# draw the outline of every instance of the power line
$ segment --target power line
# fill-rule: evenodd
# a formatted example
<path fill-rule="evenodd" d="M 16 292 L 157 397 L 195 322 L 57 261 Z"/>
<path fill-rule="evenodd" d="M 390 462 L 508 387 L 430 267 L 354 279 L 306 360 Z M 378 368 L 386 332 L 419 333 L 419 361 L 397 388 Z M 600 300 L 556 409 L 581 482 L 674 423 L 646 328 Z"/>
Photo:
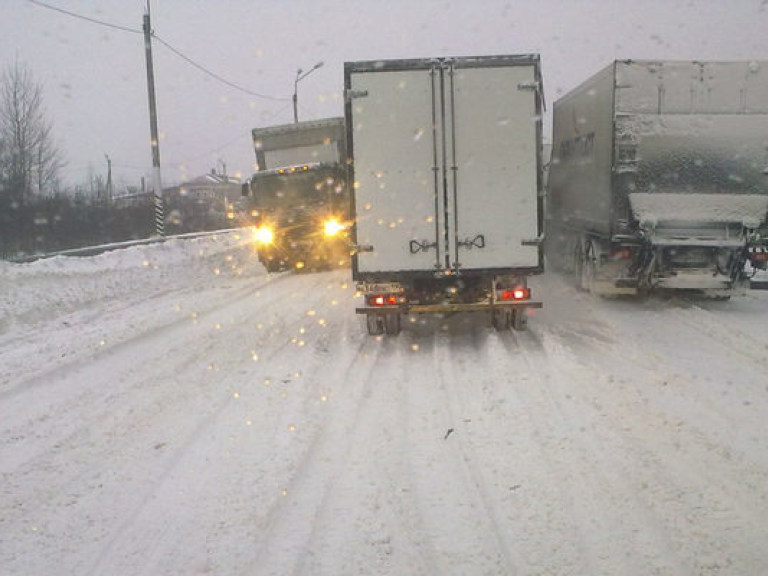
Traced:
<path fill-rule="evenodd" d="M 159 42 L 173 53 L 184 60 L 191 65 L 197 68 L 206 74 L 223 83 L 233 88 L 253 96 L 274 101 L 287 101 L 291 98 L 283 97 L 276 97 L 254 92 L 233 83 L 216 74 L 189 58 L 158 36 L 152 31 L 152 37 Z"/>
<path fill-rule="evenodd" d="M 227 80 L 188 57 L 158 36 L 152 30 L 151 35 L 154 38 L 174 54 L 201 71 L 222 83 L 232 88 L 255 97 L 275 101 L 289 101 L 291 98 L 283 97 L 277 97 L 263 94 L 252 91 Z M 127 32 L 141 34 L 143 31 L 113 24 L 85 16 L 50 5 L 39 0 L 26 0 L 31 4 L 61 13 L 71 17 L 79 19 L 95 24 Z"/>
<path fill-rule="evenodd" d="M 44 8 L 59 12 L 69 16 L 96 24 L 116 29 L 127 32 L 141 34 L 142 30 L 130 28 L 113 24 L 85 16 L 56 7 L 37 0 L 28 0 L 30 3 L 38 6 Z"/>

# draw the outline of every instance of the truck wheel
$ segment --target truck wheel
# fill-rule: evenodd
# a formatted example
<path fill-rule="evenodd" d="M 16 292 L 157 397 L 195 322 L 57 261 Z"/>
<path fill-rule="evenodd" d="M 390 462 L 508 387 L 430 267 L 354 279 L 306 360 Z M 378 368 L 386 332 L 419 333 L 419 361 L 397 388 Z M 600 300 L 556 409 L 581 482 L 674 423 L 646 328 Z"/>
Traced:
<path fill-rule="evenodd" d="M 580 241 L 576 243 L 573 249 L 571 260 L 571 267 L 569 271 L 573 273 L 576 277 L 576 283 L 579 288 L 581 288 L 584 260 L 583 246 Z"/>
<path fill-rule="evenodd" d="M 384 329 L 384 325 L 383 318 L 378 314 L 368 313 L 370 314 L 366 314 L 366 321 L 368 334 L 373 335 L 379 335 L 383 333 Z"/>
<path fill-rule="evenodd" d="M 400 333 L 401 329 L 401 318 L 399 313 L 389 313 L 384 316 L 384 330 L 386 334 L 391 335 L 396 335 Z"/>
<path fill-rule="evenodd" d="M 494 309 L 492 313 L 491 321 L 494 328 L 498 331 L 505 331 L 510 329 L 512 321 L 512 315 L 510 309 Z"/>
<path fill-rule="evenodd" d="M 583 254 L 583 259 L 581 267 L 581 288 L 586 291 L 592 293 L 596 268 L 596 260 L 594 247 L 591 241 L 587 241 L 584 247 Z"/>
<path fill-rule="evenodd" d="M 527 329 L 528 319 L 528 315 L 526 314 L 526 310 L 521 308 L 522 309 L 516 309 L 512 311 L 512 318 L 511 320 L 512 328 L 517 331 L 522 331 Z"/>

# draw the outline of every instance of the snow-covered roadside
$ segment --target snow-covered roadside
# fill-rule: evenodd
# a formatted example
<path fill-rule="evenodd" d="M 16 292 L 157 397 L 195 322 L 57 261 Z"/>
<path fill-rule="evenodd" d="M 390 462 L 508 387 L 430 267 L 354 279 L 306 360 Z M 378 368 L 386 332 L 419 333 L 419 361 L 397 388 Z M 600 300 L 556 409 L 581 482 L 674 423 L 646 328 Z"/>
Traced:
<path fill-rule="evenodd" d="M 169 239 L 162 243 L 135 246 L 106 252 L 92 257 L 58 256 L 23 264 L 0 261 L 0 331 L 5 332 L 17 325 L 33 325 L 39 320 L 49 320 L 54 316 L 116 300 L 131 304 L 159 293 L 181 289 L 186 285 L 192 290 L 199 278 L 211 275 L 229 278 L 264 274 L 259 262 L 242 262 L 242 254 L 235 254 L 234 250 L 248 240 L 248 231 L 225 231 L 219 234 L 191 239 Z"/>
<path fill-rule="evenodd" d="M 25 264 L 18 264 L 0 261 L 0 349 L 8 349 L 11 342 L 23 345 L 13 349 L 20 355 L 6 353 L 0 366 L 0 392 L 4 389 L 11 374 L 32 374 L 50 369 L 61 359 L 88 356 L 108 344 L 146 333 L 179 317 L 193 317 L 200 312 L 236 295 L 243 290 L 254 290 L 254 279 L 269 281 L 252 248 L 248 230 L 241 230 L 192 239 L 170 239 L 160 244 L 134 246 L 89 257 L 58 256 Z M 24 364 L 34 357 L 37 361 L 32 366 Z M 120 322 L 108 321 L 119 316 Z M 158 298 L 169 295 L 171 300 Z"/>

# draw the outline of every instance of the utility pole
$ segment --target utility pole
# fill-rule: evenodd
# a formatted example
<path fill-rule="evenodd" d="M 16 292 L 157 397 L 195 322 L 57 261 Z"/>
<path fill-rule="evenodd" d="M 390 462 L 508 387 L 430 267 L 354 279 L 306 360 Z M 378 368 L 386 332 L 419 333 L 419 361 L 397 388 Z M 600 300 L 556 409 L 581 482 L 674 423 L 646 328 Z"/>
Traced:
<path fill-rule="evenodd" d="M 157 236 L 164 237 L 164 214 L 160 163 L 159 142 L 155 94 L 153 65 L 151 45 L 150 0 L 147 0 L 147 8 L 143 18 L 143 28 L 145 44 L 150 121 L 152 157 L 153 163 L 154 200 L 155 210 L 155 227 Z"/>
<path fill-rule="evenodd" d="M 107 174 L 106 191 L 106 199 L 107 203 L 111 203 L 113 195 L 112 186 L 112 169 L 111 160 L 109 156 L 105 154 L 106 159 L 108 168 Z"/>

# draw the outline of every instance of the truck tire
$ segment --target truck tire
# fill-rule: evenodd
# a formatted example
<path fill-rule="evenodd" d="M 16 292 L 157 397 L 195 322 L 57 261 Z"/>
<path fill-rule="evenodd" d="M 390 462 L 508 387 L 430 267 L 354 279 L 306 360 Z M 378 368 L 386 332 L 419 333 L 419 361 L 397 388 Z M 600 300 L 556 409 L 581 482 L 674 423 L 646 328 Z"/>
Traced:
<path fill-rule="evenodd" d="M 594 292 L 594 279 L 596 271 L 596 259 L 594 246 L 591 241 L 587 241 L 584 246 L 583 253 L 583 259 L 581 267 L 581 288 L 586 291 L 592 293 Z"/>
<path fill-rule="evenodd" d="M 384 330 L 386 334 L 394 336 L 399 334 L 401 330 L 401 315 L 398 313 L 389 313 L 384 316 Z"/>
<path fill-rule="evenodd" d="M 494 309 L 492 312 L 491 321 L 494 328 L 498 331 L 505 331 L 509 330 L 512 324 L 512 314 L 510 310 L 506 308 L 499 309 Z"/>
<path fill-rule="evenodd" d="M 584 260 L 583 246 L 581 241 L 577 241 L 574 246 L 572 252 L 570 272 L 574 273 L 575 279 L 575 283 L 580 289 L 582 286 L 582 279 Z"/>
<path fill-rule="evenodd" d="M 512 311 L 512 315 L 511 324 L 513 329 L 517 331 L 522 331 L 527 329 L 528 320 L 528 316 L 525 309 L 521 308 Z"/>
<path fill-rule="evenodd" d="M 370 313 L 366 314 L 366 318 L 367 330 L 369 335 L 381 335 L 384 331 L 384 324 L 382 316 L 378 314 Z"/>

